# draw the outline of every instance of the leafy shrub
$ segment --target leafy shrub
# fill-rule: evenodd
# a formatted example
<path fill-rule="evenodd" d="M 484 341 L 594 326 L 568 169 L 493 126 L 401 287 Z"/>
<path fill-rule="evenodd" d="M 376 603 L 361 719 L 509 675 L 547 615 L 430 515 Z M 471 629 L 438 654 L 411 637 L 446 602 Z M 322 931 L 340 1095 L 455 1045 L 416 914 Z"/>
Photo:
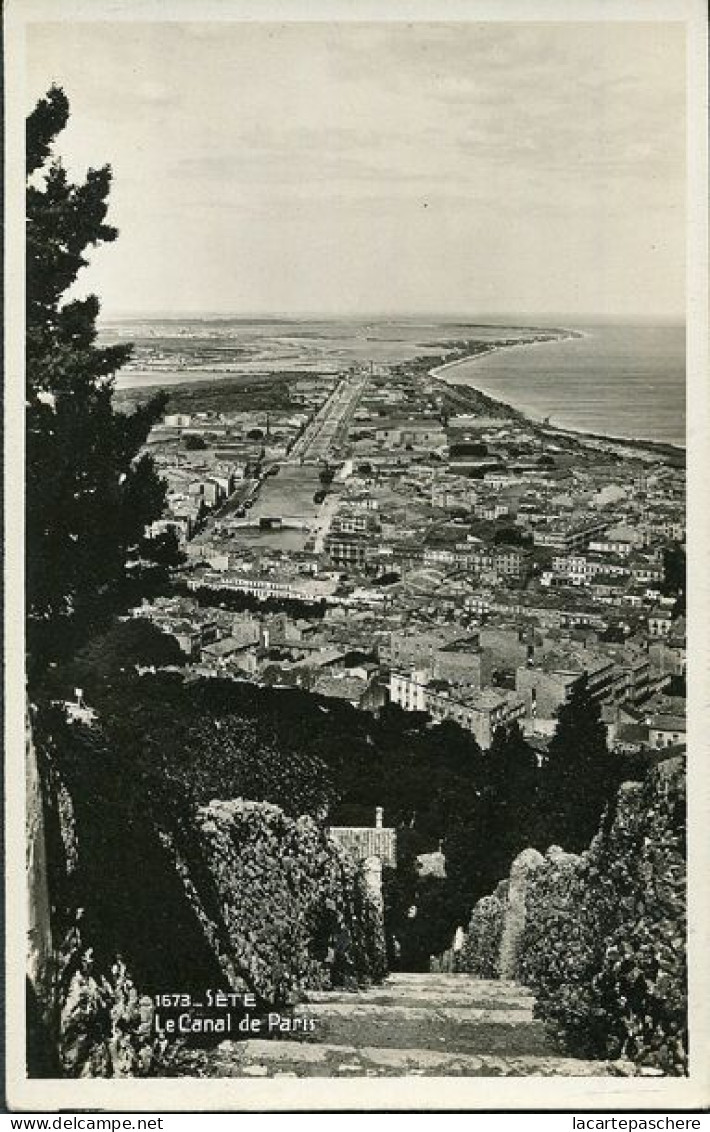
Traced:
<path fill-rule="evenodd" d="M 588 875 L 586 859 L 554 849 L 548 852 L 528 891 L 526 903 L 526 922 L 518 954 L 518 977 L 537 991 L 539 1012 L 544 1019 L 554 1022 L 564 1034 L 565 1044 L 571 1053 L 581 1056 L 603 1056 L 607 1055 L 605 1018 L 596 1011 L 592 983 L 598 971 L 607 924 L 601 923 L 602 901 L 598 892 L 591 896 L 587 886 L 596 878 Z"/>
<path fill-rule="evenodd" d="M 198 811 L 197 822 L 206 857 L 219 894 L 223 918 L 229 937 L 231 958 L 251 989 L 269 1004 L 293 1001 L 301 991 L 380 978 L 385 973 L 384 940 L 381 919 L 370 899 L 359 866 L 310 818 L 289 819 L 276 806 L 239 800 L 212 803 Z"/>
<path fill-rule="evenodd" d="M 505 893 L 497 890 L 496 894 L 485 897 L 478 901 L 473 910 L 459 962 L 461 970 L 472 974 L 480 978 L 495 979 L 499 977 L 499 968 L 500 946 L 503 927 L 503 916 Z M 501 885 L 498 889 L 504 889 L 505 885 Z"/>
<path fill-rule="evenodd" d="M 185 434 L 182 438 L 182 442 L 185 449 L 191 451 L 202 450 L 206 449 L 207 445 L 204 438 L 200 435 L 196 434 Z"/>
<path fill-rule="evenodd" d="M 117 680 L 126 673 L 135 672 L 136 666 L 172 666 L 181 667 L 185 662 L 185 656 L 174 638 L 160 630 L 147 619 L 137 618 L 117 622 L 105 633 L 94 638 L 77 653 L 69 668 L 70 675 L 85 688 L 94 689 L 98 683 Z"/>
<path fill-rule="evenodd" d="M 685 781 L 683 759 L 675 758 L 659 764 L 643 783 L 627 783 L 620 789 L 616 807 L 586 853 L 576 857 L 552 851 L 533 879 L 527 897 L 527 920 L 520 950 L 518 976 L 537 992 L 539 1015 L 555 1024 L 569 1050 L 588 1056 L 626 1057 L 641 1065 L 652 1066 L 672 1075 L 687 1072 L 685 872 Z"/>
<path fill-rule="evenodd" d="M 385 974 L 382 911 L 370 898 L 360 867 L 313 818 L 290 818 L 274 805 L 238 801 L 214 802 L 198 810 L 178 782 L 131 757 L 131 751 L 109 745 L 99 726 L 88 728 L 68 723 L 60 709 L 49 709 L 36 720 L 35 743 L 44 784 L 53 938 L 62 942 L 54 955 L 58 970 L 56 1031 L 51 1035 L 64 1073 L 73 1076 L 133 1076 L 155 1071 L 155 1055 L 148 996 L 164 991 L 203 994 L 206 988 L 253 990 L 264 1004 L 289 1003 L 305 988 L 360 984 Z"/>

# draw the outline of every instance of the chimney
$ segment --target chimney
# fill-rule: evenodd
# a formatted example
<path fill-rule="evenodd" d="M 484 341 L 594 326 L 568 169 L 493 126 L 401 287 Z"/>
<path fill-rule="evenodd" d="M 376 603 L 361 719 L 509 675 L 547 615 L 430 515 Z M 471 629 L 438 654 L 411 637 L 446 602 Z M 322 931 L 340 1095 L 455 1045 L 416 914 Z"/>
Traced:
<path fill-rule="evenodd" d="M 375 829 L 382 829 L 383 825 L 383 808 L 379 805 L 375 810 Z"/>

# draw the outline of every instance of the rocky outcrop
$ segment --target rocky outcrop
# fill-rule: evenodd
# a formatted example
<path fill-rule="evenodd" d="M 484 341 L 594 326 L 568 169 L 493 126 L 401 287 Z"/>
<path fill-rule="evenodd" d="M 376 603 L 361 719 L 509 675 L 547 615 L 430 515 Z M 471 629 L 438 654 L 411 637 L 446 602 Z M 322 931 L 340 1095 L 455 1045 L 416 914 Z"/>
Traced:
<path fill-rule="evenodd" d="M 147 1075 L 154 1063 L 157 1047 L 153 1033 L 153 1004 L 150 997 L 140 995 L 122 962 L 115 962 L 108 978 L 95 971 L 92 953 L 89 948 L 81 957 L 79 964 L 68 980 L 61 998 L 60 1037 L 61 1064 L 65 1074 L 74 1077 L 130 1077 Z"/>

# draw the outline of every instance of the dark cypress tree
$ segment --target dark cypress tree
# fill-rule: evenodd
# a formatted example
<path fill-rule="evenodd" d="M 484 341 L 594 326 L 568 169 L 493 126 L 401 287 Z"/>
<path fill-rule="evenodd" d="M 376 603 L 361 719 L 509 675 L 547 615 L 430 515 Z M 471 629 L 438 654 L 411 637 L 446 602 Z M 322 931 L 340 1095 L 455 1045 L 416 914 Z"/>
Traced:
<path fill-rule="evenodd" d="M 452 910 L 466 920 L 475 901 L 493 890 L 498 882 L 507 876 L 514 859 L 522 850 L 540 843 L 540 819 L 539 798 L 542 772 L 538 769 L 536 755 L 526 741 L 518 725 L 514 723 L 497 729 L 490 748 L 483 756 L 479 788 L 469 790 L 467 799 L 462 795 L 460 809 L 447 824 L 444 843 L 447 873 L 447 887 Z"/>
<path fill-rule="evenodd" d="M 495 790 L 500 799 L 524 806 L 533 803 L 538 783 L 537 759 L 534 752 L 526 741 L 518 724 L 514 722 L 496 729 L 487 759 L 488 780 Z"/>
<path fill-rule="evenodd" d="M 599 704 L 590 694 L 586 676 L 582 676 L 572 687 L 567 701 L 559 708 L 556 732 L 550 742 L 545 773 L 545 799 L 549 823 L 549 840 L 557 842 L 570 851 L 580 851 L 587 847 L 598 828 L 604 808 L 613 796 L 618 780 L 615 759 L 607 748 L 606 729 L 602 721 Z"/>
<path fill-rule="evenodd" d="M 165 490 L 149 457 L 138 453 L 165 404 L 160 395 L 126 415 L 113 408 L 114 375 L 130 356 L 131 346 L 97 346 L 98 298 L 63 299 L 86 261 L 87 248 L 116 239 L 117 230 L 105 223 L 111 168 L 89 169 L 84 183 L 72 184 L 59 159 L 50 160 L 53 142 L 69 120 L 69 105 L 63 90 L 53 86 L 27 119 L 26 356 L 26 567 L 28 649 L 30 674 L 80 638 L 82 626 L 115 601 L 125 575 L 127 557 L 143 535 L 145 525 L 161 513 Z"/>
<path fill-rule="evenodd" d="M 663 592 L 667 595 L 673 595 L 677 598 L 673 609 L 673 616 L 685 616 L 686 610 L 686 596 L 687 570 L 686 553 L 681 545 L 674 543 L 664 549 L 663 556 L 664 579 L 662 585 Z"/>
<path fill-rule="evenodd" d="M 518 724 L 513 723 L 496 729 L 487 758 L 487 780 L 499 817 L 501 850 L 512 860 L 522 850 L 531 846 L 538 847 L 541 840 L 545 842 L 540 804 L 540 796 L 543 776 L 535 752 L 527 742 Z"/>

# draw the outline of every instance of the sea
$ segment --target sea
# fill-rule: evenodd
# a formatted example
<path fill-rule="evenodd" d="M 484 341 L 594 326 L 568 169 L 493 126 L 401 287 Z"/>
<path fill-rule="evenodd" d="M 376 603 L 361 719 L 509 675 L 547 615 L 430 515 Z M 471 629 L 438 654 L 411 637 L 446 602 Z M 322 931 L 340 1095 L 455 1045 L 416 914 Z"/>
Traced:
<path fill-rule="evenodd" d="M 539 420 L 548 417 L 553 424 L 570 429 L 627 438 L 659 441 L 685 447 L 686 437 L 686 395 L 685 326 L 677 324 L 653 325 L 582 325 L 566 324 L 584 336 L 555 342 L 503 348 L 441 371 L 448 382 L 473 386 Z"/>

